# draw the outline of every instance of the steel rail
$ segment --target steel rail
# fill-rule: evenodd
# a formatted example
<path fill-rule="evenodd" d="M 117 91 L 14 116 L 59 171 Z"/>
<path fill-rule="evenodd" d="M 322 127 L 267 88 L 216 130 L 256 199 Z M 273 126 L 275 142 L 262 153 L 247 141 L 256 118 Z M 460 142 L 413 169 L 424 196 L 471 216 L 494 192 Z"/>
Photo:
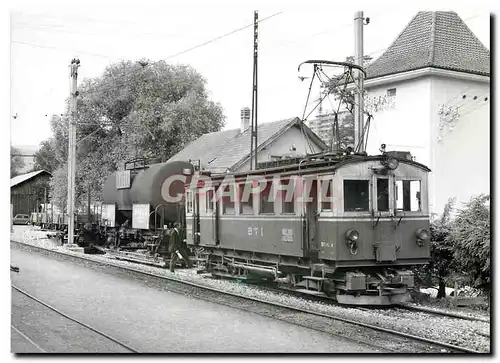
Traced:
<path fill-rule="evenodd" d="M 126 344 L 107 334 L 80 321 L 64 313 L 58 309 L 44 302 L 32 295 L 18 287 L 12 284 L 11 287 L 17 291 L 28 297 L 33 300 L 46 307 L 60 315 L 88 329 L 108 339 L 129 350 L 134 353 L 140 353 L 140 352 Z"/>
<path fill-rule="evenodd" d="M 465 315 L 447 312 L 443 311 L 439 311 L 423 307 L 414 306 L 405 304 L 399 304 L 397 306 L 403 309 L 414 311 L 423 312 L 436 315 L 449 317 L 467 320 L 478 321 L 488 323 L 490 323 L 490 321 L 486 319 L 478 317 L 467 316 Z"/>
<path fill-rule="evenodd" d="M 22 242 L 11 241 L 28 247 L 42 250 L 58 254 L 65 256 L 69 256 L 123 269 L 124 270 L 133 271 L 144 275 L 172 281 L 198 288 L 238 298 L 242 298 L 248 300 L 268 305 L 282 308 L 297 312 L 316 316 L 339 321 L 377 331 L 413 340 L 420 341 L 425 343 L 450 349 L 455 351 L 467 353 L 482 354 L 481 352 L 471 349 L 414 335 L 361 322 L 314 311 L 306 310 L 283 304 L 237 294 L 188 281 L 139 270 L 135 268 L 122 266 L 86 257 L 49 249 Z"/>

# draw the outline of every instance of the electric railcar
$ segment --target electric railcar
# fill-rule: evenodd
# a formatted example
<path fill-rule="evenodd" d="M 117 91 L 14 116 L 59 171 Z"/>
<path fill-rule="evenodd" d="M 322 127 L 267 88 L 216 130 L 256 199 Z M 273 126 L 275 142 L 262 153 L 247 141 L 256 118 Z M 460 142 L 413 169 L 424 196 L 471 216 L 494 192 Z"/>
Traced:
<path fill-rule="evenodd" d="M 343 305 L 391 305 L 407 301 L 414 282 L 411 266 L 427 264 L 429 257 L 428 167 L 411 160 L 409 153 L 386 153 L 379 156 L 350 155 L 346 156 L 310 156 L 306 159 L 287 161 L 288 165 L 270 164 L 249 172 L 207 176 L 198 170 L 192 177 L 195 182 L 185 183 L 186 217 L 186 241 L 205 262 L 207 269 L 215 273 L 243 277 L 257 275 L 280 282 L 282 287 L 333 298 Z"/>

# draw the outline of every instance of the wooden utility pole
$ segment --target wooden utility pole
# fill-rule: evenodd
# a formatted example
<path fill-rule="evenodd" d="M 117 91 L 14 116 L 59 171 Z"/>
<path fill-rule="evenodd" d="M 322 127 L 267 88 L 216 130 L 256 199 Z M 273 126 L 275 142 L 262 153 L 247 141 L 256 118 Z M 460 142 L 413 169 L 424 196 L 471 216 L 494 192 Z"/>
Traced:
<path fill-rule="evenodd" d="M 252 116 L 251 127 L 251 140 L 250 163 L 250 170 L 253 169 L 252 165 L 254 164 L 257 170 L 257 150 L 258 146 L 257 141 L 257 105 L 258 101 L 257 88 L 257 82 L 258 78 L 257 75 L 258 53 L 258 11 L 254 11 L 254 50 L 253 73 L 253 81 L 252 104 L 252 111 L 251 118 Z M 254 161 L 252 160 L 254 155 Z"/>
<path fill-rule="evenodd" d="M 75 247 L 74 242 L 75 214 L 75 186 L 76 164 L 76 117 L 77 101 L 76 99 L 78 94 L 77 89 L 77 84 L 78 68 L 80 63 L 79 59 L 72 59 L 70 66 L 70 77 L 72 78 L 71 93 L 69 127 L 68 170 L 68 201 L 67 205 L 68 219 L 68 243 L 67 247 Z"/>
<path fill-rule="evenodd" d="M 363 93 L 363 72 L 355 68 L 355 81 L 356 89 L 354 93 L 354 120 L 355 134 L 354 147 L 356 152 L 364 152 L 363 131 L 364 125 L 363 114 L 364 116 Z M 362 10 L 355 13 L 354 24 L 355 46 L 354 63 L 362 67 L 363 65 L 363 25 L 364 19 Z"/>

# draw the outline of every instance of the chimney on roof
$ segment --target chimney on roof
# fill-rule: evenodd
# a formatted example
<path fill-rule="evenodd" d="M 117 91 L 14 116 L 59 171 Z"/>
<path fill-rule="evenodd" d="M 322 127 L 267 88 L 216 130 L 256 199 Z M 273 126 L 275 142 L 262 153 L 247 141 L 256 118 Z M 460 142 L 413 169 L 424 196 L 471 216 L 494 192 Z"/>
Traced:
<path fill-rule="evenodd" d="M 247 107 L 245 107 L 241 109 L 241 124 L 240 129 L 241 133 L 242 133 L 250 127 L 251 110 Z"/>

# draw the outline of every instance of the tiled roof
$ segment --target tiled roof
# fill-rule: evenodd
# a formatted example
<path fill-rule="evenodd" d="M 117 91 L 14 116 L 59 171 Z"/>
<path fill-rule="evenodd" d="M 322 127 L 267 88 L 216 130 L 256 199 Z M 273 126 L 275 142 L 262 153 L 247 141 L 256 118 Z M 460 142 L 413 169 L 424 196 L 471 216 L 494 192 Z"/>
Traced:
<path fill-rule="evenodd" d="M 490 51 L 483 45 L 455 12 L 427 12 L 418 12 L 389 48 L 377 59 L 367 66 L 367 79 L 379 77 L 428 67 L 432 67 L 482 75 L 490 75 Z"/>
<path fill-rule="evenodd" d="M 250 153 L 250 130 L 248 129 L 242 133 L 239 129 L 233 129 L 224 131 L 209 133 L 202 136 L 189 144 L 181 151 L 167 161 L 184 161 L 200 159 L 203 167 L 209 169 L 213 172 L 220 173 L 224 172 L 241 164 L 247 159 Z M 300 123 L 300 119 L 296 118 L 292 118 L 279 121 L 260 124 L 258 126 L 258 138 L 259 148 L 270 142 L 290 128 Z M 316 143 L 323 143 L 304 124 L 304 128 L 308 130 L 309 137 L 313 137 Z"/>
<path fill-rule="evenodd" d="M 19 175 L 13 178 L 11 178 L 11 188 L 28 180 L 42 173 L 47 173 L 45 174 L 51 175 L 51 174 L 44 170 L 38 170 L 40 171 L 36 171 L 25 174 Z"/>

